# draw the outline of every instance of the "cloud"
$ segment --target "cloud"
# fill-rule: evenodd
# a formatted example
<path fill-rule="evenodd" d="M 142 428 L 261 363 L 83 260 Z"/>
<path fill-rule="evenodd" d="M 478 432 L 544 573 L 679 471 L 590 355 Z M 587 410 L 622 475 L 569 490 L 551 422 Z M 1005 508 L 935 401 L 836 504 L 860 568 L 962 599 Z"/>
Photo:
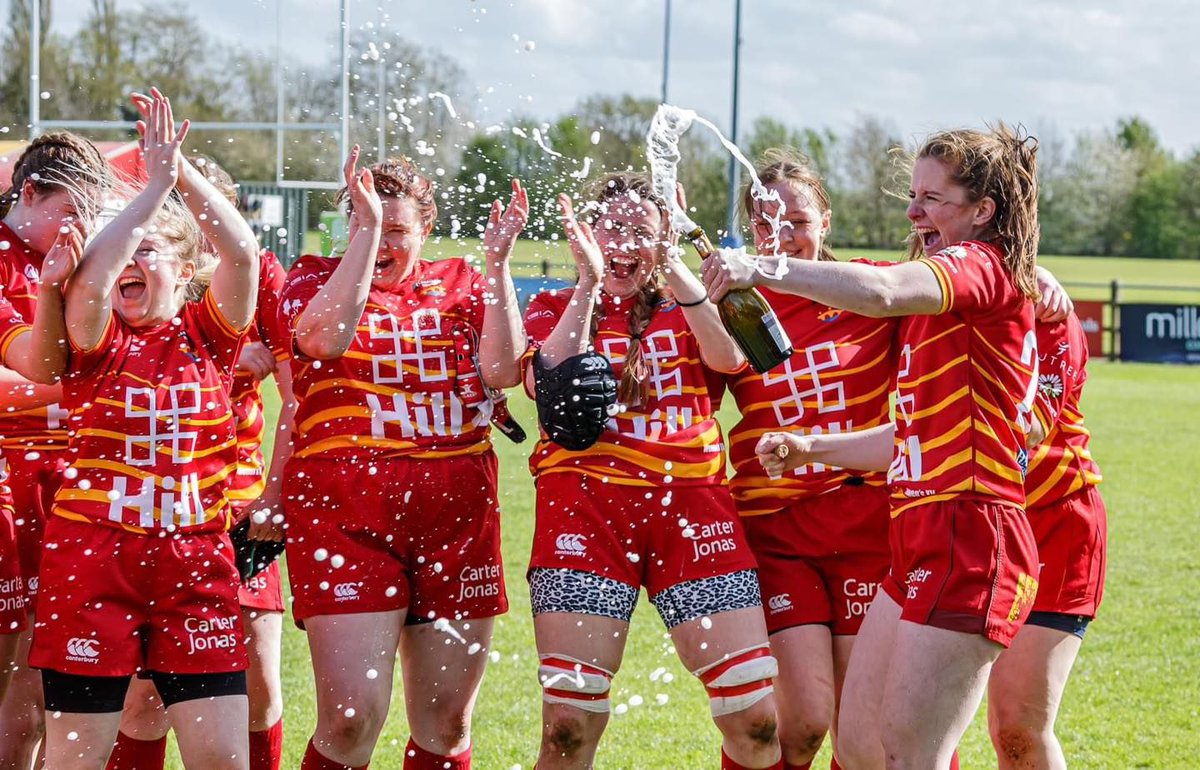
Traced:
<path fill-rule="evenodd" d="M 857 11 L 834 18 L 831 25 L 850 38 L 859 42 L 880 44 L 903 47 L 915 47 L 921 43 L 921 39 L 914 29 L 895 20 L 879 14 L 861 11 Z"/>

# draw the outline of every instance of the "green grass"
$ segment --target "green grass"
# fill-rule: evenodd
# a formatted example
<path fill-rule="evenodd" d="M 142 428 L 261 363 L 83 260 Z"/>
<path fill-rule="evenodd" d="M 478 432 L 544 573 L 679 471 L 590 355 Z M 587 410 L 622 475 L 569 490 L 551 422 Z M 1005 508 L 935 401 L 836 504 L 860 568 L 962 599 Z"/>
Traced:
<path fill-rule="evenodd" d="M 1200 711 L 1200 575 L 1200 456 L 1193 439 L 1200 425 L 1200 368 L 1094 362 L 1084 406 L 1094 437 L 1094 452 L 1106 473 L 1102 489 L 1109 508 L 1111 541 L 1107 590 L 1099 618 L 1091 627 L 1069 686 L 1059 720 L 1059 733 L 1073 768 L 1195 768 Z M 516 446 L 497 436 L 504 529 L 503 545 L 511 612 L 499 619 L 493 648 L 502 658 L 489 667 L 477 710 L 474 731 L 476 766 L 483 770 L 533 767 L 540 733 L 540 698 L 525 575 L 533 524 L 533 487 L 524 462 L 531 444 Z M 643 597 L 633 624 L 624 665 L 613 685 L 615 705 L 639 694 L 646 703 L 613 717 L 600 749 L 599 766 L 619 769 L 716 767 L 719 736 L 709 719 L 704 691 L 673 657 L 656 613 Z M 284 637 L 285 767 L 297 767 L 314 722 L 312 678 L 303 634 L 288 622 Z M 399 768 L 407 734 L 398 683 L 392 709 L 372 767 Z M 960 746 L 964 768 L 995 766 L 982 710 Z M 511 404 L 528 431 L 534 428 L 533 406 L 516 393 Z M 672 683 L 652 682 L 649 675 L 660 666 L 675 675 Z M 827 747 L 813 767 L 828 767 Z M 726 426 L 736 417 L 729 407 L 721 415 Z M 665 706 L 654 703 L 659 692 L 670 697 Z"/>

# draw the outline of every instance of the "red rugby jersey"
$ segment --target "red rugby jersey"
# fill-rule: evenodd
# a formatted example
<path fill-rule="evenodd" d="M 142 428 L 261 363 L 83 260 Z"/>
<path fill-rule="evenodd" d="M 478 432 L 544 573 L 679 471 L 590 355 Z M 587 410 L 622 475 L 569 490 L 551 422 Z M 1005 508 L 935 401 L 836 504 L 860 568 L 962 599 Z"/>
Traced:
<path fill-rule="evenodd" d="M 193 533 L 223 531 L 229 524 L 229 507 L 223 488 L 237 466 L 235 423 L 228 394 L 243 335 L 224 320 L 210 291 L 201 302 L 188 303 L 172 321 L 150 329 L 130 328 L 113 312 L 99 343 L 88 352 L 73 347 L 64 381 L 64 399 L 71 410 L 70 468 L 55 499 L 54 513 L 69 519 L 102 524 L 144 534 L 172 528 Z"/>
<path fill-rule="evenodd" d="M 60 404 L 54 404 L 18 410 L 3 409 L 0 413 L 0 447 L 13 452 L 60 450 L 67 447 L 67 414 Z M 37 294 L 38 278 L 44 255 L 39 254 L 27 246 L 14 231 L 0 220 L 0 295 L 10 303 L 18 315 L 28 323 L 33 323 Z"/>
<path fill-rule="evenodd" d="M 265 461 L 262 450 L 265 427 L 261 382 L 239 369 L 234 376 L 231 399 L 237 421 L 238 467 L 227 486 L 227 496 L 232 500 L 241 502 L 255 500 L 261 495 L 265 485 Z M 280 295 L 286 278 L 286 272 L 273 253 L 265 249 L 260 251 L 260 279 L 255 318 L 245 337 L 245 342 L 261 342 L 271 350 L 277 362 L 284 363 L 290 356 L 287 329 L 281 325 L 279 318 Z"/>
<path fill-rule="evenodd" d="M 642 339 L 643 351 L 650 372 L 647 402 L 627 409 L 609 419 L 607 428 L 595 445 L 580 452 L 569 451 L 542 436 L 529 461 L 534 476 L 558 472 L 577 472 L 617 484 L 641 486 L 726 484 L 723 441 L 720 428 L 713 414 L 723 390 L 723 376 L 702 364 L 698 346 L 681 309 L 672 301 L 663 299 L 655 311 Z M 602 293 L 601 305 L 605 310 L 593 345 L 610 361 L 619 379 L 630 341 L 629 322 L 632 301 L 618 302 Z M 525 316 L 525 329 L 535 348 L 547 339 L 570 302 L 572 289 L 543 292 L 532 299 Z M 533 354 L 532 348 L 523 360 L 530 366 Z"/>
<path fill-rule="evenodd" d="M 1089 450 L 1090 435 L 1084 424 L 1080 401 L 1087 374 L 1088 349 L 1086 336 L 1077 317 L 1073 313 L 1060 323 L 1036 323 L 1039 358 L 1038 390 L 1033 409 L 1047 431 L 1046 439 L 1031 453 L 1025 485 L 1028 508 L 1051 505 L 1085 487 L 1097 485 L 1101 480 L 1101 473 Z"/>
<path fill-rule="evenodd" d="M 776 481 L 768 478 L 753 450 L 764 432 L 783 430 L 808 434 L 839 433 L 875 427 L 890 421 L 889 393 L 896 369 L 895 335 L 899 319 L 871 318 L 824 306 L 803 297 L 762 290 L 796 349 L 787 361 L 764 375 L 747 368 L 729 383 L 742 417 L 729 434 L 730 455 L 735 471 L 731 486 L 740 515 L 755 515 L 776 512 L 799 500 L 828 492 L 843 484 L 849 476 L 861 476 L 873 485 L 884 485 L 884 474 L 855 472 L 821 464 L 803 465 Z"/>
<path fill-rule="evenodd" d="M 32 318 L 27 322 L 5 297 L 0 293 L 0 362 L 8 366 L 7 358 L 10 345 L 22 332 L 31 331 Z"/>
<path fill-rule="evenodd" d="M 906 317 L 900 323 L 900 355 L 896 394 L 896 453 L 888 474 L 893 493 L 893 517 L 919 504 L 962 497 L 978 497 L 1024 505 L 1023 471 L 1026 459 L 1025 443 L 1036 382 L 1037 362 L 1032 303 L 1018 291 L 1006 272 L 1001 252 L 991 244 L 967 241 L 918 260 L 931 268 L 942 287 L 943 305 L 938 314 Z"/>
<path fill-rule="evenodd" d="M 482 275 L 460 257 L 436 261 L 418 260 L 406 283 L 395 293 L 372 289 L 349 350 L 337 360 L 311 361 L 296 353 L 292 360 L 293 388 L 299 403 L 293 437 L 294 457 L 408 457 L 427 458 L 483 453 L 490 449 L 489 428 L 491 405 L 484 395 L 474 363 L 475 341 L 482 332 L 486 283 Z M 339 259 L 304 255 L 289 272 L 282 295 L 281 317 L 292 331 L 297 319 L 336 268 Z"/>

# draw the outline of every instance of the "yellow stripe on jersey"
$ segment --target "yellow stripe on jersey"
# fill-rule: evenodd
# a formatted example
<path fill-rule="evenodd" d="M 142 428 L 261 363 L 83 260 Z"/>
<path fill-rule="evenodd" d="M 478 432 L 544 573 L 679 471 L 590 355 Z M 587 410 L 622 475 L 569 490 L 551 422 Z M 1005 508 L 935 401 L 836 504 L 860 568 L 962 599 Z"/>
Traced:
<path fill-rule="evenodd" d="M 922 409 L 912 412 L 909 416 L 909 421 L 912 422 L 927 417 L 932 414 L 939 412 L 958 401 L 968 396 L 969 392 L 969 386 L 964 384 L 961 388 L 945 397 L 939 402 Z"/>
<path fill-rule="evenodd" d="M 1023 478 L 1019 467 L 1014 464 L 1010 465 L 1004 463 L 996 459 L 984 452 L 981 451 L 976 454 L 976 461 L 978 465 L 1001 479 L 1010 482 L 1019 486 L 1023 484 Z"/>
<path fill-rule="evenodd" d="M 384 457 L 394 454 L 401 454 L 412 459 L 433 459 L 481 454 L 491 451 L 491 441 L 484 438 L 479 439 L 469 444 L 453 445 L 435 450 L 412 451 L 418 444 L 411 442 L 391 439 L 381 440 L 350 434 L 327 438 L 295 451 L 292 456 L 298 458 L 313 456 L 325 452 L 333 452 L 340 449 L 368 449 L 375 450 L 372 454 Z"/>
<path fill-rule="evenodd" d="M 129 439 L 136 446 L 149 444 L 152 439 L 148 436 L 130 436 L 126 434 L 98 428 L 81 428 L 76 432 L 80 438 L 89 437 L 105 438 L 122 443 Z M 187 456 L 191 458 L 202 458 L 228 449 L 236 444 L 236 438 L 231 438 L 218 445 L 214 445 L 206 449 L 194 449 L 186 450 Z M 155 451 L 164 456 L 174 456 L 174 450 L 168 437 L 159 436 L 156 443 L 163 442 L 161 446 L 155 445 Z"/>
<path fill-rule="evenodd" d="M 80 471 L 89 469 L 106 470 L 125 476 L 141 480 L 154 479 L 157 485 L 161 485 L 164 477 L 132 467 L 120 462 L 100 459 L 89 459 L 81 458 L 74 461 L 73 466 Z M 205 477 L 197 479 L 196 486 L 199 490 L 223 483 L 236 470 L 237 464 L 236 462 L 227 464 L 216 472 Z M 79 492 L 79 499 L 92 499 L 86 496 L 90 493 L 106 495 L 108 491 L 100 490 L 86 490 L 64 487 L 59 491 L 59 495 L 65 498 Z"/>
<path fill-rule="evenodd" d="M 933 272 L 942 292 L 942 303 L 937 315 L 944 314 L 952 309 L 953 301 L 953 293 L 952 282 L 944 266 L 937 262 L 929 258 L 923 257 L 914 261 L 927 265 Z"/>
<path fill-rule="evenodd" d="M 965 417 L 955 426 L 950 430 L 944 432 L 926 441 L 921 442 L 922 453 L 928 452 L 947 444 L 951 443 L 957 439 L 971 427 L 971 418 Z"/>
<path fill-rule="evenodd" d="M 941 376 L 954 367 L 968 360 L 968 356 L 964 354 L 956 358 L 949 360 L 938 368 L 918 378 L 904 381 L 900 385 L 903 390 L 907 390 L 916 387 Z"/>
<path fill-rule="evenodd" d="M 11 345 L 19 335 L 32 331 L 32 327 L 26 324 L 12 327 L 0 338 L 0 360 L 9 366 L 8 357 L 8 352 Z"/>

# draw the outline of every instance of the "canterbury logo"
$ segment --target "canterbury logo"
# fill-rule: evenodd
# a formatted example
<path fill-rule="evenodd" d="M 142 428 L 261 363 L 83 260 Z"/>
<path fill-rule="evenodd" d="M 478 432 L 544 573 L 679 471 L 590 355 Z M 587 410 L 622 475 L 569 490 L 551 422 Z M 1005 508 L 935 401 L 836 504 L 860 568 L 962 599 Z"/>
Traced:
<path fill-rule="evenodd" d="M 586 550 L 586 539 L 585 535 L 564 533 L 557 536 L 556 541 L 556 548 L 560 553 L 575 554 L 583 554 Z"/>
<path fill-rule="evenodd" d="M 343 583 L 335 586 L 333 590 L 334 596 L 340 599 L 354 599 L 358 598 L 358 590 L 354 584 L 350 583 Z"/>
<path fill-rule="evenodd" d="M 790 600 L 790 594 L 784 594 L 776 595 L 769 598 L 768 603 L 768 608 L 773 613 L 791 609 L 793 606 Z"/>
<path fill-rule="evenodd" d="M 66 647 L 68 655 L 73 657 L 91 659 L 97 658 L 100 654 L 98 640 L 81 638 L 71 638 L 67 643 Z"/>

